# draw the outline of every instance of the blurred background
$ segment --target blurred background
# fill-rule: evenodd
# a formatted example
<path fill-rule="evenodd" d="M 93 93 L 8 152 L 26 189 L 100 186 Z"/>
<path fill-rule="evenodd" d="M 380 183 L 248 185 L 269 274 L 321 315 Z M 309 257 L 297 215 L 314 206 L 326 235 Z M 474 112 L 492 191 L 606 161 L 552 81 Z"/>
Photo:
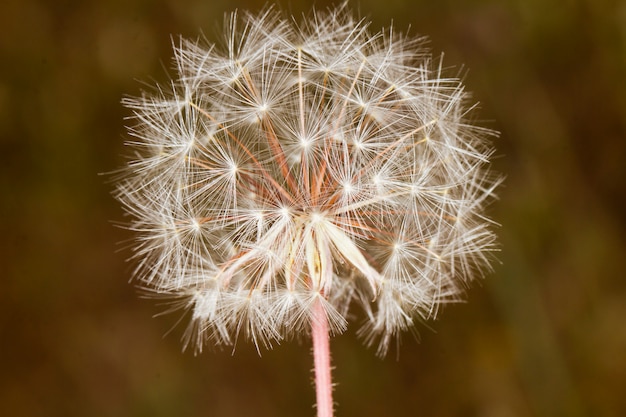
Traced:
<path fill-rule="evenodd" d="M 487 417 L 574 416 L 625 416 L 626 410 L 626 288 L 624 265 L 626 254 L 626 3 L 622 1 L 475 0 L 471 1 L 361 0 L 350 5 L 372 21 L 375 31 L 392 21 L 400 29 L 430 36 L 434 54 L 446 53 L 445 63 L 468 68 L 465 83 L 481 106 L 482 125 L 500 130 L 494 167 L 508 176 L 490 213 L 499 223 L 502 248 L 495 273 L 468 292 L 468 303 L 447 307 L 438 320 L 420 328 L 419 341 L 407 335 L 396 354 L 381 360 L 361 344 L 352 330 L 332 340 L 335 369 L 337 416 L 476 416 Z M 124 94 L 138 95 L 143 83 L 166 82 L 171 68 L 171 35 L 216 37 L 225 12 L 235 9 L 259 10 L 265 1 L 211 0 L 4 0 L 0 8 L 0 280 L 0 416 L 315 416 L 310 349 L 306 341 L 283 344 L 259 357 L 250 345 L 202 354 L 181 353 L 181 325 L 164 337 L 178 317 L 151 317 L 160 311 L 153 301 L 140 299 L 129 281 L 131 268 L 120 243 L 132 236 L 111 223 L 122 219 L 122 209 L 109 195 L 112 187 L 101 174 L 123 164 L 124 117 L 130 115 L 119 103 Z M 310 6 L 293 0 L 280 6 L 298 16 Z"/>

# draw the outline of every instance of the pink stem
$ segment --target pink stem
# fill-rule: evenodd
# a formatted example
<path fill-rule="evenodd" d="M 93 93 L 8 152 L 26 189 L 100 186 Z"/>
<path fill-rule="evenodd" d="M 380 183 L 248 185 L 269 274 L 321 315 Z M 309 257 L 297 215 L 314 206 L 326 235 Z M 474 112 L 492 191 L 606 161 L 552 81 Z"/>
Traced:
<path fill-rule="evenodd" d="M 317 406 L 317 417 L 333 417 L 332 382 L 330 362 L 329 333 L 328 320 L 321 301 L 316 303 L 314 310 L 314 316 L 312 322 L 312 331 L 314 364 Z"/>

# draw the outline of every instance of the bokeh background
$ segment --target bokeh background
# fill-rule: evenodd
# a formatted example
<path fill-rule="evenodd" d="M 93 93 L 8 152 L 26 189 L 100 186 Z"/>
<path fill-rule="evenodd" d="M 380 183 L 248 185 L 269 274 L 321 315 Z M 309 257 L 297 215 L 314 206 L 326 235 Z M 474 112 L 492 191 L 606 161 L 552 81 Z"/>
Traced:
<path fill-rule="evenodd" d="M 500 131 L 494 167 L 508 176 L 490 213 L 502 225 L 500 262 L 493 275 L 468 292 L 469 302 L 448 307 L 438 320 L 420 329 L 420 341 L 406 336 L 397 354 L 382 360 L 358 341 L 353 330 L 333 339 L 337 416 L 479 416 L 483 417 L 578 416 L 626 416 L 626 239 L 626 2 L 606 0 L 489 0 L 457 1 L 353 0 L 352 7 L 371 20 L 376 31 L 393 20 L 397 28 L 430 36 L 433 53 L 445 52 L 445 63 L 468 68 L 465 83 L 481 106 L 482 124 Z M 122 219 L 122 210 L 110 196 L 111 186 L 102 174 L 123 164 L 124 117 L 130 113 L 119 105 L 123 94 L 138 94 L 143 82 L 166 82 L 171 66 L 171 34 L 195 37 L 201 32 L 215 40 L 225 12 L 236 8 L 259 10 L 265 1 L 183 0 L 3 0 L 0 11 L 0 416 L 314 416 L 310 349 L 307 343 L 285 343 L 259 357 L 250 345 L 202 354 L 181 353 L 181 325 L 164 337 L 178 317 L 151 318 L 160 310 L 152 301 L 139 299 L 130 281 L 130 269 L 120 243 L 131 236 L 111 223 Z M 309 10 L 309 5 L 293 0 L 280 6 L 296 14 Z"/>

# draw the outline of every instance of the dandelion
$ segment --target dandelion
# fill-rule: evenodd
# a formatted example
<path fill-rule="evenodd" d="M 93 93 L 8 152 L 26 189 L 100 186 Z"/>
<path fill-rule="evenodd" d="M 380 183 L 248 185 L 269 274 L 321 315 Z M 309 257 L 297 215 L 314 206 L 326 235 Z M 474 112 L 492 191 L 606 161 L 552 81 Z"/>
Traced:
<path fill-rule="evenodd" d="M 308 333 L 313 338 L 319 416 L 332 416 L 329 336 L 346 330 L 352 307 L 362 310 L 360 335 L 383 356 L 392 341 L 419 321 L 435 318 L 442 304 L 460 300 L 468 283 L 488 270 L 495 238 L 484 210 L 500 180 L 488 170 L 491 131 L 469 123 L 468 96 L 459 80 L 445 75 L 440 60 L 432 59 L 421 38 L 409 38 L 390 29 L 372 35 L 367 22 L 354 20 L 344 7 L 314 14 L 297 25 L 269 7 L 259 14 L 228 15 L 223 46 L 183 40 L 175 46 L 176 80 L 154 93 L 123 100 L 134 113 L 129 144 L 134 151 L 118 182 L 116 195 L 132 218 L 129 228 L 138 234 L 134 251 L 136 280 L 158 297 L 171 298 L 176 306 L 190 313 L 190 323 L 184 335 L 184 344 L 200 352 L 206 344 L 233 345 L 241 335 L 259 347 Z"/>

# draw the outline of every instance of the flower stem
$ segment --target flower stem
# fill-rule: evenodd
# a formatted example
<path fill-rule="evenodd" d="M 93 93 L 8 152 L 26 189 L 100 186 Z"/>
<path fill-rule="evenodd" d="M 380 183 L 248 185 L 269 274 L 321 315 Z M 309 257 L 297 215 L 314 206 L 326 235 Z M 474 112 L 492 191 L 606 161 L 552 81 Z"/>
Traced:
<path fill-rule="evenodd" d="M 329 335 L 328 319 L 320 300 L 314 307 L 314 316 L 312 322 L 312 334 L 316 392 L 317 408 L 317 417 L 333 417 L 332 382 L 330 360 Z"/>

